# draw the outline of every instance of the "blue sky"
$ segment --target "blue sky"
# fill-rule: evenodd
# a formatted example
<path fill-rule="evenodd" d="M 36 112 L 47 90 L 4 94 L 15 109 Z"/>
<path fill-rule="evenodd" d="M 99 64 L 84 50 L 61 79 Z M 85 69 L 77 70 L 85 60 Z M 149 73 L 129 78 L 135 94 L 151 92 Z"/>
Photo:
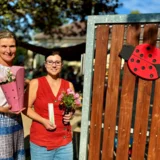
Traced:
<path fill-rule="evenodd" d="M 118 14 L 128 14 L 132 11 L 134 10 L 138 10 L 141 13 L 160 13 L 160 0 L 120 0 L 121 3 L 123 3 L 123 6 L 120 8 L 116 10 Z"/>

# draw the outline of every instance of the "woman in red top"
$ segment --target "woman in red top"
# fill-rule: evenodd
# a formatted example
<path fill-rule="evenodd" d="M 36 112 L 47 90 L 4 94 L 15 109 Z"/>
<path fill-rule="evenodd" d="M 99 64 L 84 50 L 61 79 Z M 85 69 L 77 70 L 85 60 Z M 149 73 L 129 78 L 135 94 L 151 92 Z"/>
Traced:
<path fill-rule="evenodd" d="M 68 124 L 72 116 L 72 113 L 66 114 L 68 115 L 63 116 L 63 111 L 59 109 L 59 103 L 58 98 L 61 93 L 69 88 L 74 89 L 72 83 L 63 79 L 61 79 L 59 75 L 61 71 L 62 67 L 62 60 L 60 54 L 54 54 L 47 57 L 45 63 L 45 67 L 48 75 L 35 79 L 31 80 L 29 87 L 26 93 L 25 104 L 27 108 L 26 114 L 33 120 L 31 127 L 30 134 L 30 139 L 31 159 L 34 160 L 72 160 L 73 158 L 72 136 L 71 131 L 71 126 L 69 125 L 65 125 L 65 123 Z M 54 114 L 55 124 L 52 124 L 49 119 L 48 108 L 48 103 L 52 103 L 54 107 Z"/>

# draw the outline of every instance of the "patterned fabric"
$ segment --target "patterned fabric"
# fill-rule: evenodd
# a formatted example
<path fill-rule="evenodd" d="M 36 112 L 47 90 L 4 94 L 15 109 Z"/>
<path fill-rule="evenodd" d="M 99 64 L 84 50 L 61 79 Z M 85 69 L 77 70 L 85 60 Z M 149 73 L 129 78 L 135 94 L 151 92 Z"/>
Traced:
<path fill-rule="evenodd" d="M 24 140 L 23 127 L 22 122 L 21 115 L 16 115 L 0 113 L 0 160 L 25 160 L 24 144 Z M 6 106 L 7 104 L 7 102 L 1 88 L 0 89 L 0 106 Z M 2 67 L 1 65 L 0 67 Z"/>

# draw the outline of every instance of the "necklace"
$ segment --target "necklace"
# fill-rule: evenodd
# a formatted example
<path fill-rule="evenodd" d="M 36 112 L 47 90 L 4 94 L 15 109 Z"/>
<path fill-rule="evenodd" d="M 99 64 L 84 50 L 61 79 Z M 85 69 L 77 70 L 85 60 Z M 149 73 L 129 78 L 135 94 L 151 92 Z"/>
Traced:
<path fill-rule="evenodd" d="M 55 103 L 59 101 L 55 99 L 54 101 Z"/>

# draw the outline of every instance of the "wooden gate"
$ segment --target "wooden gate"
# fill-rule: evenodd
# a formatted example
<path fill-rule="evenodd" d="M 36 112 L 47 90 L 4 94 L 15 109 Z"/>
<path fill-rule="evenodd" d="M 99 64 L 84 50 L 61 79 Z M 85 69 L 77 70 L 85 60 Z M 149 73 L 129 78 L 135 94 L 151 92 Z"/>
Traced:
<path fill-rule="evenodd" d="M 126 160 L 130 159 L 135 160 L 142 160 L 146 159 L 151 160 L 156 160 L 160 159 L 160 79 L 151 81 L 140 78 L 134 75 L 128 68 L 127 62 L 123 62 L 119 54 L 124 44 L 129 44 L 135 46 L 142 43 L 149 43 L 158 47 L 160 47 L 159 37 L 160 39 L 160 14 L 142 14 L 138 15 L 119 15 L 97 16 L 91 16 L 88 18 L 87 37 L 85 61 L 84 87 L 83 96 L 83 102 L 81 130 L 80 147 L 79 160 L 101 160 L 99 159 L 108 160 Z"/>

